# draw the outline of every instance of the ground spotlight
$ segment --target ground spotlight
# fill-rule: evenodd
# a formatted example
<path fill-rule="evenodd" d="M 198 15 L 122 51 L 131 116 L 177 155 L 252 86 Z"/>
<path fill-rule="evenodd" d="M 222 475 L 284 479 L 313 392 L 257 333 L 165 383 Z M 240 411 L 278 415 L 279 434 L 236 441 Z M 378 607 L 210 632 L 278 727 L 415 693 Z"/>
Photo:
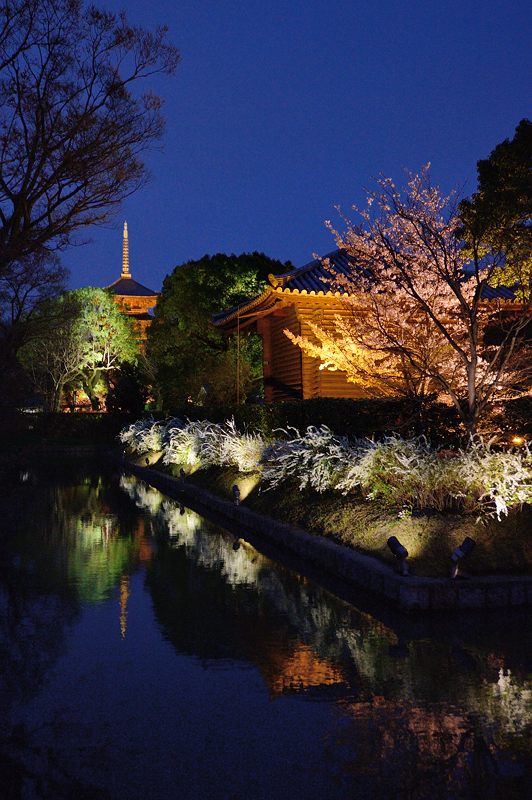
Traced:
<path fill-rule="evenodd" d="M 450 576 L 453 580 L 458 577 L 460 572 L 459 563 L 462 559 L 468 556 L 474 548 L 476 543 L 471 537 L 466 537 L 460 546 L 455 549 L 451 555 L 451 561 L 452 563 Z"/>
<path fill-rule="evenodd" d="M 239 537 L 237 535 L 234 540 L 232 544 L 232 548 L 235 552 L 239 550 L 241 545 Z"/>
<path fill-rule="evenodd" d="M 150 462 L 148 457 L 146 457 L 145 460 L 146 465 L 149 466 Z"/>
<path fill-rule="evenodd" d="M 232 488 L 232 493 L 234 502 L 236 506 L 239 506 L 240 502 L 240 491 L 239 487 L 235 484 Z"/>
<path fill-rule="evenodd" d="M 182 468 L 181 468 L 179 473 L 181 482 L 183 483 L 185 482 L 186 474 L 184 469 Z"/>
<path fill-rule="evenodd" d="M 409 569 L 406 560 L 409 554 L 407 550 L 399 541 L 396 536 L 390 536 L 387 541 L 387 545 L 394 556 L 397 560 L 397 570 L 401 576 L 406 576 L 409 574 Z"/>

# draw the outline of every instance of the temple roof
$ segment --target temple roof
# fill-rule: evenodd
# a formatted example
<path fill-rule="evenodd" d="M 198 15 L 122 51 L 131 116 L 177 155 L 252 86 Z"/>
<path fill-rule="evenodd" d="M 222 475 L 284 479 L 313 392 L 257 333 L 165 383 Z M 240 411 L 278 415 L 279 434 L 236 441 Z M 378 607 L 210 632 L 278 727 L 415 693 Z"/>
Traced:
<path fill-rule="evenodd" d="M 498 299 L 510 301 L 515 301 L 516 299 L 517 284 L 512 287 L 500 286 L 494 287 L 486 285 L 482 285 L 482 291 L 481 295 L 482 299 L 491 300 Z"/>
<path fill-rule="evenodd" d="M 115 295 L 137 297 L 141 296 L 146 297 L 157 297 L 158 293 L 155 291 L 144 286 L 131 277 L 121 277 L 105 288 Z"/>
<path fill-rule="evenodd" d="M 214 314 L 212 318 L 214 326 L 221 327 L 238 317 L 242 321 L 247 318 L 262 315 L 283 301 L 283 296 L 298 294 L 339 296 L 344 293 L 338 286 L 335 275 L 353 275 L 354 260 L 344 250 L 335 250 L 321 259 L 316 259 L 303 266 L 281 275 L 268 275 L 269 283 L 261 294 L 237 305 Z"/>
<path fill-rule="evenodd" d="M 220 327 L 228 325 L 238 318 L 242 328 L 253 319 L 268 313 L 275 306 L 284 303 L 289 295 L 334 296 L 339 297 L 347 292 L 338 285 L 337 276 L 346 276 L 352 278 L 357 269 L 355 260 L 344 250 L 338 249 L 319 259 L 314 260 L 303 266 L 281 275 L 268 275 L 269 283 L 261 294 L 228 309 L 224 309 L 212 316 L 213 325 Z M 494 287 L 482 285 L 482 299 L 493 300 L 515 301 L 517 286 L 509 287 L 502 286 Z"/>
<path fill-rule="evenodd" d="M 335 292 L 338 288 L 335 275 L 352 276 L 355 265 L 354 259 L 342 249 L 338 249 L 319 259 L 314 260 L 305 265 L 285 274 L 276 276 L 269 275 L 270 284 L 275 288 L 280 287 L 294 290 L 312 292 Z"/>

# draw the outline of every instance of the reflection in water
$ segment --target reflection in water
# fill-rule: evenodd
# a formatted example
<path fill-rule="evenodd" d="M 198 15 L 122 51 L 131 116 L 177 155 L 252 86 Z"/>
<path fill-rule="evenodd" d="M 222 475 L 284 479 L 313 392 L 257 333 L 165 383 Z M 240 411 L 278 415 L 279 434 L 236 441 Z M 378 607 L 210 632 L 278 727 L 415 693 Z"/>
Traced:
<path fill-rule="evenodd" d="M 125 639 L 127 628 L 127 603 L 130 594 L 129 585 L 129 577 L 123 574 L 120 579 L 120 629 L 122 638 Z"/>
<path fill-rule="evenodd" d="M 340 752 L 356 742 L 357 757 L 347 759 L 342 768 L 360 778 L 361 772 L 384 792 L 386 786 L 403 787 L 410 797 L 425 797 L 429 783 L 435 791 L 460 792 L 468 781 L 491 797 L 495 776 L 510 794 L 525 775 L 525 767 L 516 765 L 511 749 L 530 754 L 532 695 L 529 671 L 505 668 L 503 651 L 483 651 L 477 643 L 445 642 L 423 638 L 404 644 L 393 629 L 335 599 L 310 581 L 279 569 L 246 542 L 235 551 L 233 536 L 220 532 L 191 512 L 168 500 L 159 504 L 153 527 L 162 539 L 147 576 L 156 612 L 168 636 L 180 652 L 192 652 L 210 659 L 231 656 L 253 661 L 260 668 L 272 696 L 293 693 L 323 698 L 335 696 L 344 711 L 342 728 L 333 746 Z M 210 594 L 216 607 L 207 618 L 197 613 Z M 140 506 L 139 483 L 129 477 L 128 490 Z M 164 533 L 168 533 L 167 546 L 184 554 L 165 552 Z M 227 626 L 228 615 L 237 621 Z M 186 593 L 175 589 L 186 585 Z"/>
<path fill-rule="evenodd" d="M 12 502 L 1 507 L 6 531 L 0 564 L 1 666 L 0 775 L 11 797 L 125 797 L 366 798 L 523 797 L 529 788 L 532 696 L 526 615 L 512 612 L 499 627 L 485 618 L 471 626 L 382 621 L 338 599 L 312 581 L 273 562 L 245 540 L 220 529 L 133 477 L 110 478 L 71 474 L 68 480 L 23 479 L 15 488 L 16 514 Z M 140 773 L 136 765 L 155 764 L 151 773 Z M 248 754 L 235 761 L 235 751 Z"/>

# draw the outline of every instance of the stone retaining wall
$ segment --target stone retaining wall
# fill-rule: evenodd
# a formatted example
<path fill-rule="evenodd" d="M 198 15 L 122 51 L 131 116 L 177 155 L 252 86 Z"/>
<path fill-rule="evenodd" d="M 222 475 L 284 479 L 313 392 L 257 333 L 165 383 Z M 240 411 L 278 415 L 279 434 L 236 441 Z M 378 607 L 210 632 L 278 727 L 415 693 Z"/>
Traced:
<path fill-rule="evenodd" d="M 409 611 L 450 610 L 509 607 L 532 604 L 532 576 L 481 577 L 466 579 L 425 578 L 413 576 L 401 577 L 389 565 L 322 537 L 313 535 L 285 523 L 266 517 L 243 506 L 238 506 L 207 491 L 153 469 L 124 462 L 123 467 L 170 496 L 182 501 L 193 508 L 204 507 L 250 531 L 258 533 L 285 549 L 333 575 L 388 599 L 398 608 Z"/>

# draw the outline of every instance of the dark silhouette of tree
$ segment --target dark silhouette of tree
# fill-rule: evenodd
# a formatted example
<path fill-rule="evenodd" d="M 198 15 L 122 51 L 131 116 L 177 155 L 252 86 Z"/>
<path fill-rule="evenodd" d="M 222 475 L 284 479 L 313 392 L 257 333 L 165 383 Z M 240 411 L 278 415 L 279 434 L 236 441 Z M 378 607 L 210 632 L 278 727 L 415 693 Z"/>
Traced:
<path fill-rule="evenodd" d="M 26 345 L 38 339 L 47 331 L 53 328 L 59 320 L 55 317 L 53 311 L 54 307 L 47 302 L 64 290 L 67 273 L 54 254 L 37 253 L 30 256 L 23 261 L 12 262 L 0 276 L 0 388 L 1 404 L 5 406 L 18 405 L 28 393 L 28 383 L 18 359 L 18 353 Z M 49 314 L 43 313 L 44 308 L 49 310 Z"/>
<path fill-rule="evenodd" d="M 138 364 L 126 362 L 120 365 L 120 369 L 113 372 L 109 380 L 109 389 L 106 399 L 106 405 L 107 411 L 117 413 L 126 413 L 140 416 L 143 412 L 149 396 L 149 389 L 152 379 L 149 375 L 141 357 Z"/>
<path fill-rule="evenodd" d="M 495 274 L 496 283 L 507 285 L 520 284 L 522 294 L 529 297 L 529 284 L 532 272 L 532 121 L 523 118 L 516 128 L 513 140 L 506 139 L 495 147 L 488 157 L 477 162 L 478 188 L 471 198 L 460 203 L 460 214 L 465 225 L 464 233 L 472 248 L 482 254 L 488 249 L 500 254 L 505 267 Z"/>
<path fill-rule="evenodd" d="M 269 273 L 283 273 L 292 268 L 291 264 L 271 259 L 264 254 L 255 252 L 241 255 L 217 254 L 177 266 L 166 278 L 155 311 L 155 317 L 148 334 L 148 353 L 156 367 L 156 381 L 165 407 L 191 399 L 195 400 L 205 393 L 205 402 L 234 402 L 236 398 L 237 371 L 239 376 L 239 397 L 245 399 L 262 375 L 261 345 L 258 336 L 227 337 L 213 326 L 211 319 L 213 313 L 235 305 L 259 293 L 264 286 Z"/>
<path fill-rule="evenodd" d="M 166 28 L 159 28 L 153 33 L 128 24 L 124 14 L 116 15 L 85 5 L 79 0 L 13 0 L 0 6 L 0 275 L 16 263 L 27 263 L 28 258 L 65 247 L 81 227 L 103 222 L 120 202 L 143 183 L 146 174 L 141 155 L 162 133 L 161 99 L 149 92 L 140 97 L 137 86 L 156 73 L 172 73 L 178 61 L 177 49 L 166 43 Z"/>

